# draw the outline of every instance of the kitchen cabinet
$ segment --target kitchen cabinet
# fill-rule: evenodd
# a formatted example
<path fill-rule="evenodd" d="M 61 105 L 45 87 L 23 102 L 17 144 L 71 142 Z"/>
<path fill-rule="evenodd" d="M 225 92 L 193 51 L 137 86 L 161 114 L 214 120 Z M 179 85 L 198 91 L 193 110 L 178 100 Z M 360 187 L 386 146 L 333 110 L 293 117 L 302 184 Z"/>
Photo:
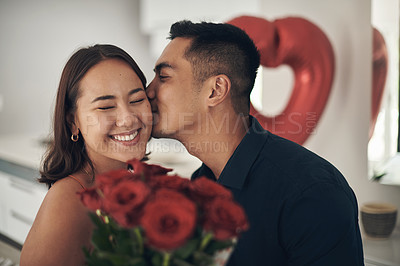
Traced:
<path fill-rule="evenodd" d="M 45 151 L 45 147 L 42 142 L 43 138 L 27 135 L 12 134 L 0 136 L 0 233 L 14 241 L 22 245 L 28 233 L 43 199 L 47 191 L 47 187 L 43 184 L 39 184 L 36 180 L 39 176 L 38 168 L 39 169 L 41 157 Z"/>
<path fill-rule="evenodd" d="M 0 171 L 0 232 L 4 232 L 6 227 L 6 213 L 7 215 L 6 206 L 6 188 L 8 185 L 8 179 L 7 177 L 2 175 Z"/>
<path fill-rule="evenodd" d="M 36 214 L 47 191 L 46 188 L 35 183 L 7 173 L 0 171 L 0 211 L 1 215 L 0 222 L 0 233 L 22 245 L 23 244 L 35 218 Z"/>

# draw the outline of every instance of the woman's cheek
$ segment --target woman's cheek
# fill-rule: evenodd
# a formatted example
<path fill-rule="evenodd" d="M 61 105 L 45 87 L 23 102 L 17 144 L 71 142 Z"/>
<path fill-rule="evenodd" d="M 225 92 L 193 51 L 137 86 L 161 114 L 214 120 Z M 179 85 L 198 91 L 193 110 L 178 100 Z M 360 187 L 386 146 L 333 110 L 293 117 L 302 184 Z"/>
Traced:
<path fill-rule="evenodd" d="M 152 127 L 153 117 L 153 115 L 151 111 L 151 107 L 149 102 L 147 102 L 143 109 L 142 111 L 141 109 L 141 119 L 146 126 L 151 127 Z"/>
<path fill-rule="evenodd" d="M 100 129 L 102 133 L 106 133 L 115 125 L 116 121 L 116 116 L 111 114 L 105 114 L 103 115 L 98 117 L 99 125 Z"/>

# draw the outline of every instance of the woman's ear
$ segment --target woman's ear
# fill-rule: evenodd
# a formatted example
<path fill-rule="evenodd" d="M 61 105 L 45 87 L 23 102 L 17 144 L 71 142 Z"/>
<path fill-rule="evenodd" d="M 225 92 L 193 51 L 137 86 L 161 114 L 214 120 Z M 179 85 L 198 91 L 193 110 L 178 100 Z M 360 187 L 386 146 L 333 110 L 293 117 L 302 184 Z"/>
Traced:
<path fill-rule="evenodd" d="M 219 74 L 221 75 L 213 76 L 211 81 L 212 83 L 212 87 L 211 92 L 207 100 L 209 106 L 215 106 L 221 103 L 226 100 L 229 95 L 231 87 L 231 83 L 229 78 L 225 75 L 223 74 Z"/>
<path fill-rule="evenodd" d="M 77 124 L 75 122 L 75 116 L 71 113 L 70 112 L 67 116 L 67 122 L 73 135 L 78 135 L 79 133 L 79 128 Z"/>

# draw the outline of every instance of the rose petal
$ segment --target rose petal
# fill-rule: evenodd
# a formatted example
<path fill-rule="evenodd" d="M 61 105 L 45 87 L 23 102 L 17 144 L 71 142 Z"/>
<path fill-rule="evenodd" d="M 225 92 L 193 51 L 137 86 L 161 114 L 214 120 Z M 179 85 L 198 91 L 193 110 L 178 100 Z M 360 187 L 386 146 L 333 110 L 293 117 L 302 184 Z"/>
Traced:
<path fill-rule="evenodd" d="M 231 200 L 221 198 L 217 198 L 207 205 L 207 211 L 205 215 L 203 226 L 205 230 L 213 232 L 215 239 L 220 240 L 226 240 L 238 236 L 242 232 L 249 228 L 246 215 L 243 209 L 240 205 L 236 203 Z"/>
<path fill-rule="evenodd" d="M 146 204 L 142 218 L 141 223 L 146 235 L 148 243 L 155 248 L 162 250 L 171 250 L 182 246 L 190 237 L 195 229 L 197 216 L 195 203 L 191 201 L 184 196 L 177 192 L 163 190 L 164 192 L 159 193 L 155 200 Z M 164 197 L 169 193 L 168 200 Z M 179 194 L 178 195 L 172 196 L 173 193 Z"/>

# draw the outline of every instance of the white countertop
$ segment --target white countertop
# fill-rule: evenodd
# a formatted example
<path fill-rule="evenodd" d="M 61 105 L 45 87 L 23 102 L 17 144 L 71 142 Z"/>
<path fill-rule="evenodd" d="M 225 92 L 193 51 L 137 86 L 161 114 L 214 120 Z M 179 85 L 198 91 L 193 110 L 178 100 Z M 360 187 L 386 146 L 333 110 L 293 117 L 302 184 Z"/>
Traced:
<path fill-rule="evenodd" d="M 16 164 L 34 169 L 39 169 L 41 158 L 45 151 L 45 147 L 40 142 L 42 138 L 38 137 L 20 134 L 16 134 L 12 135 L 0 135 L 0 159 L 2 159 Z"/>

